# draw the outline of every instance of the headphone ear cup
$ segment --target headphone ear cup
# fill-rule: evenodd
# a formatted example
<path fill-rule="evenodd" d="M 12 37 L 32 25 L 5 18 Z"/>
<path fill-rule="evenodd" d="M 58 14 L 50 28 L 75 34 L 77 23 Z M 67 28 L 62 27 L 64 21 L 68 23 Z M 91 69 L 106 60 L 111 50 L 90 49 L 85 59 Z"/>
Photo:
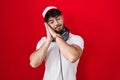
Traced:
<path fill-rule="evenodd" d="M 61 35 L 64 40 L 67 41 L 69 37 L 69 29 L 66 28 L 65 30 Z"/>

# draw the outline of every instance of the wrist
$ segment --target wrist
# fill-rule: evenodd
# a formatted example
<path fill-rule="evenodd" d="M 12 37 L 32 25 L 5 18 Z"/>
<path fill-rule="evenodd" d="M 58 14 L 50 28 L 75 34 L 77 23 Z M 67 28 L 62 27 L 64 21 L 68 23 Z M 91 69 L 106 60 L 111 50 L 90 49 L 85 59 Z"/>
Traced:
<path fill-rule="evenodd" d="M 60 34 L 57 34 L 55 38 L 55 40 L 59 38 L 63 39 L 62 38 Z"/>
<path fill-rule="evenodd" d="M 51 43 L 52 41 L 52 39 L 48 39 L 47 37 L 46 41 L 47 43 Z"/>

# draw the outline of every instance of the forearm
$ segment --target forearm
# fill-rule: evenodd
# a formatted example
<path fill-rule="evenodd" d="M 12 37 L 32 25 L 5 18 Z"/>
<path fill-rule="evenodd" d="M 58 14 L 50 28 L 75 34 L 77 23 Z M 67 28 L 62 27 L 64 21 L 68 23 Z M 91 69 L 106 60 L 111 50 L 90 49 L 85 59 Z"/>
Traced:
<path fill-rule="evenodd" d="M 58 45 L 58 47 L 59 47 L 61 52 L 65 58 L 69 60 L 71 62 L 76 62 L 74 61 L 78 60 L 78 58 L 79 58 L 81 53 L 82 53 L 81 49 L 73 45 L 70 45 L 65 42 L 61 37 L 56 37 L 56 41 Z"/>
<path fill-rule="evenodd" d="M 47 50 L 50 44 L 49 40 L 48 42 L 47 40 L 39 49 L 33 52 L 30 56 L 30 65 L 34 68 L 38 67 L 42 62 L 45 58 L 46 56 Z"/>

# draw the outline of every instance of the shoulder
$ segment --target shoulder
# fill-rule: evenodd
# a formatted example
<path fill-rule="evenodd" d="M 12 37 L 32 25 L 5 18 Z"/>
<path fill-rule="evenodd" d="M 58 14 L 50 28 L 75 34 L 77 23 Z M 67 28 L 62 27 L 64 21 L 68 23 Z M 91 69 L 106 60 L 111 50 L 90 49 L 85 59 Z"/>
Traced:
<path fill-rule="evenodd" d="M 80 40 L 84 41 L 84 40 L 80 35 L 76 35 L 71 33 L 70 32 L 69 39 L 76 40 Z"/>
<path fill-rule="evenodd" d="M 46 41 L 46 37 L 40 37 L 42 38 L 38 41 L 38 45 L 40 43 L 44 43 L 42 42 Z"/>
<path fill-rule="evenodd" d="M 77 35 L 70 33 L 68 41 L 68 43 L 73 44 L 75 44 L 79 46 L 83 49 L 84 47 L 84 39 L 79 35 Z"/>
<path fill-rule="evenodd" d="M 46 37 L 42 37 L 38 42 L 36 48 L 37 49 L 46 41 Z"/>
<path fill-rule="evenodd" d="M 40 37 L 42 38 L 37 42 L 43 41 L 47 40 L 46 39 L 45 35 L 44 37 Z"/>

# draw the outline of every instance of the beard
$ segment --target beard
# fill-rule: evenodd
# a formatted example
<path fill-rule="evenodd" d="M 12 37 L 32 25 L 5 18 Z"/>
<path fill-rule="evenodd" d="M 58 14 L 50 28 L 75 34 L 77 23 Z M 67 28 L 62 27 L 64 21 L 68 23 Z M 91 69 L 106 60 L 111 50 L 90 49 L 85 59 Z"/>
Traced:
<path fill-rule="evenodd" d="M 59 30 L 54 30 L 56 33 L 61 34 L 65 31 L 65 25 L 63 25 L 61 30 L 57 31 Z M 59 24 L 59 26 L 60 26 L 60 25 Z"/>
<path fill-rule="evenodd" d="M 59 30 L 54 29 L 48 24 L 50 27 L 52 29 L 57 33 L 61 35 L 65 30 L 66 26 L 65 28 L 65 24 L 61 25 L 63 24 L 58 24 L 57 27 L 59 27 L 59 26 L 63 28 Z"/>

